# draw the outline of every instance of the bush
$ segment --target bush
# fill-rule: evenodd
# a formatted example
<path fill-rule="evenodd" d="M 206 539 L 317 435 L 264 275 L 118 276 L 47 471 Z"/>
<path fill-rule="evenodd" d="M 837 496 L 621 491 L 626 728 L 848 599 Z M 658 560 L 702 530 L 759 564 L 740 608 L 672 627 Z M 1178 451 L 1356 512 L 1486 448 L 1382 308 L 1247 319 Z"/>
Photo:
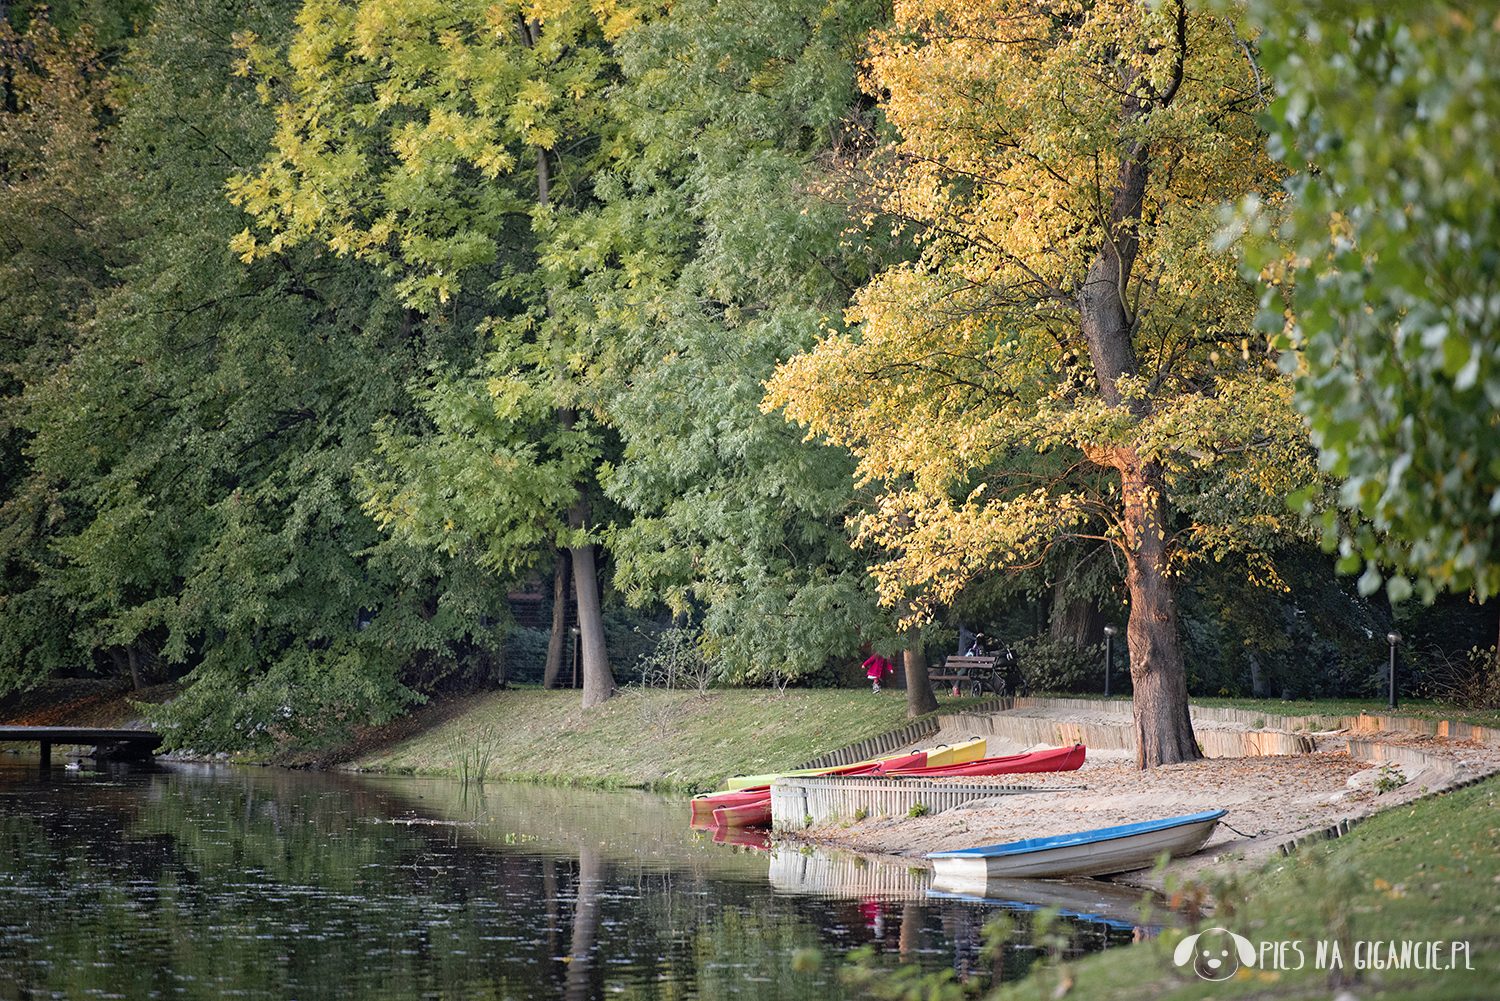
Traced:
<path fill-rule="evenodd" d="M 1031 692 L 1083 693 L 1102 692 L 1104 687 L 1104 647 L 1103 643 L 1080 647 L 1071 639 L 1055 641 L 1045 637 L 1022 640 L 1015 644 L 1020 673 L 1024 677 Z M 1111 675 L 1111 692 L 1123 692 L 1129 688 L 1129 670 L 1120 650 L 1116 650 L 1116 663 Z"/>
<path fill-rule="evenodd" d="M 550 628 L 516 628 L 509 631 L 505 638 L 505 662 L 507 681 L 541 683 L 544 677 L 546 658 L 550 637 Z M 567 660 L 571 650 L 565 646 L 564 653 L 564 673 L 571 677 Z"/>
<path fill-rule="evenodd" d="M 348 741 L 358 726 L 383 724 L 403 712 L 410 703 L 426 699 L 399 682 L 397 657 L 388 650 L 370 648 L 348 637 L 319 648 L 300 646 L 291 648 L 261 672 L 237 674 L 210 660 L 187 677 L 192 682 L 180 696 L 165 705 L 141 705 L 149 723 L 164 734 L 164 749 L 209 752 L 288 750 L 316 750 Z"/>
<path fill-rule="evenodd" d="M 1495 646 L 1485 648 L 1473 647 L 1464 655 L 1454 660 L 1436 652 L 1433 674 L 1433 686 L 1438 697 L 1468 710 L 1500 709 L 1500 657 Z"/>

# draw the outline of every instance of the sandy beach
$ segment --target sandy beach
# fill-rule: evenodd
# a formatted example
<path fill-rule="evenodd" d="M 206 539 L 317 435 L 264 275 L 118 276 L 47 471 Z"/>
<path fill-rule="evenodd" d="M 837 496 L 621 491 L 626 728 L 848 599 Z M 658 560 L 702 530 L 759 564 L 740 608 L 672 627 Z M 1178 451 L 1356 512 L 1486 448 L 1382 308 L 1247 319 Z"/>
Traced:
<path fill-rule="evenodd" d="M 966 848 L 1060 834 L 1222 808 L 1229 811 L 1200 853 L 1174 863 L 1174 872 L 1191 876 L 1213 867 L 1258 866 L 1288 841 L 1351 819 L 1389 809 L 1473 776 L 1500 770 L 1500 746 L 1404 734 L 1380 733 L 1379 743 L 1413 749 L 1445 763 L 1438 767 L 1409 764 L 1373 765 L 1350 756 L 1347 741 L 1371 736 L 1337 731 L 1313 735 L 1317 752 L 1292 756 L 1210 759 L 1140 771 L 1127 751 L 1091 752 L 1084 766 L 1075 772 L 960 780 L 966 783 L 1059 787 L 1059 791 L 979 799 L 931 816 L 828 824 L 797 832 L 794 837 L 871 855 L 900 857 L 909 865 L 929 852 Z M 1152 883 L 1150 870 L 1113 876 L 1115 881 L 1146 885 Z M 1375 785 L 1381 779 L 1405 781 L 1398 787 L 1380 792 Z M 963 734 L 948 731 L 939 736 L 948 742 L 963 739 Z M 996 745 L 989 754 L 1014 753 Z"/>

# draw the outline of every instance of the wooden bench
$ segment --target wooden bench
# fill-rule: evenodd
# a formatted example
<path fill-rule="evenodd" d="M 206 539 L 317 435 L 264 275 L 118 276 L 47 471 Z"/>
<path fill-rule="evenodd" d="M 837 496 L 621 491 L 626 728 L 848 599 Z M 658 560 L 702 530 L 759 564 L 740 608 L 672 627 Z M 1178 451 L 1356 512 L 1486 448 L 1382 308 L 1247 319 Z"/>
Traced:
<path fill-rule="evenodd" d="M 996 655 L 972 656 L 955 655 L 946 657 L 943 673 L 929 673 L 929 681 L 942 682 L 961 690 L 967 689 L 967 694 L 978 698 L 987 687 L 998 695 L 1002 691 L 1003 679 L 996 668 L 1000 658 Z"/>

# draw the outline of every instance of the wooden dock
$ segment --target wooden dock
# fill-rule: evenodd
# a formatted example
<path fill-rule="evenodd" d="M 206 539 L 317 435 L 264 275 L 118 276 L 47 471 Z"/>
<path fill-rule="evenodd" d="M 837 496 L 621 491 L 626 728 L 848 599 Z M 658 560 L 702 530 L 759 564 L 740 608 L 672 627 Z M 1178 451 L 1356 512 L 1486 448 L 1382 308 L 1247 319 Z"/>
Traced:
<path fill-rule="evenodd" d="M 96 758 L 101 755 L 113 759 L 148 759 L 163 740 L 161 735 L 151 730 L 139 729 L 57 726 L 0 725 L 0 743 L 35 742 L 40 743 L 40 765 L 42 769 L 50 769 L 52 744 L 94 746 Z"/>

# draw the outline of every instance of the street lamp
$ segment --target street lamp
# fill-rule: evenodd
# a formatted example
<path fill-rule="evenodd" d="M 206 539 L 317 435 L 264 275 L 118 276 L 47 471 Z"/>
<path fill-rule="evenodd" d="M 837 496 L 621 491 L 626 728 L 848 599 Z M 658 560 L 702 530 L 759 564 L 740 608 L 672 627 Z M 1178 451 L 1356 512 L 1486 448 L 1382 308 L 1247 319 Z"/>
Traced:
<path fill-rule="evenodd" d="M 1396 670 L 1397 648 L 1402 638 L 1399 632 L 1392 630 L 1385 635 L 1390 648 L 1389 685 L 1389 709 L 1393 711 L 1396 709 Z"/>
<path fill-rule="evenodd" d="M 1104 689 L 1104 694 L 1106 698 L 1110 695 L 1110 675 L 1112 667 L 1112 641 L 1117 632 L 1117 628 L 1112 625 L 1106 625 L 1103 631 L 1105 636 L 1106 646 L 1105 680 Z"/>

